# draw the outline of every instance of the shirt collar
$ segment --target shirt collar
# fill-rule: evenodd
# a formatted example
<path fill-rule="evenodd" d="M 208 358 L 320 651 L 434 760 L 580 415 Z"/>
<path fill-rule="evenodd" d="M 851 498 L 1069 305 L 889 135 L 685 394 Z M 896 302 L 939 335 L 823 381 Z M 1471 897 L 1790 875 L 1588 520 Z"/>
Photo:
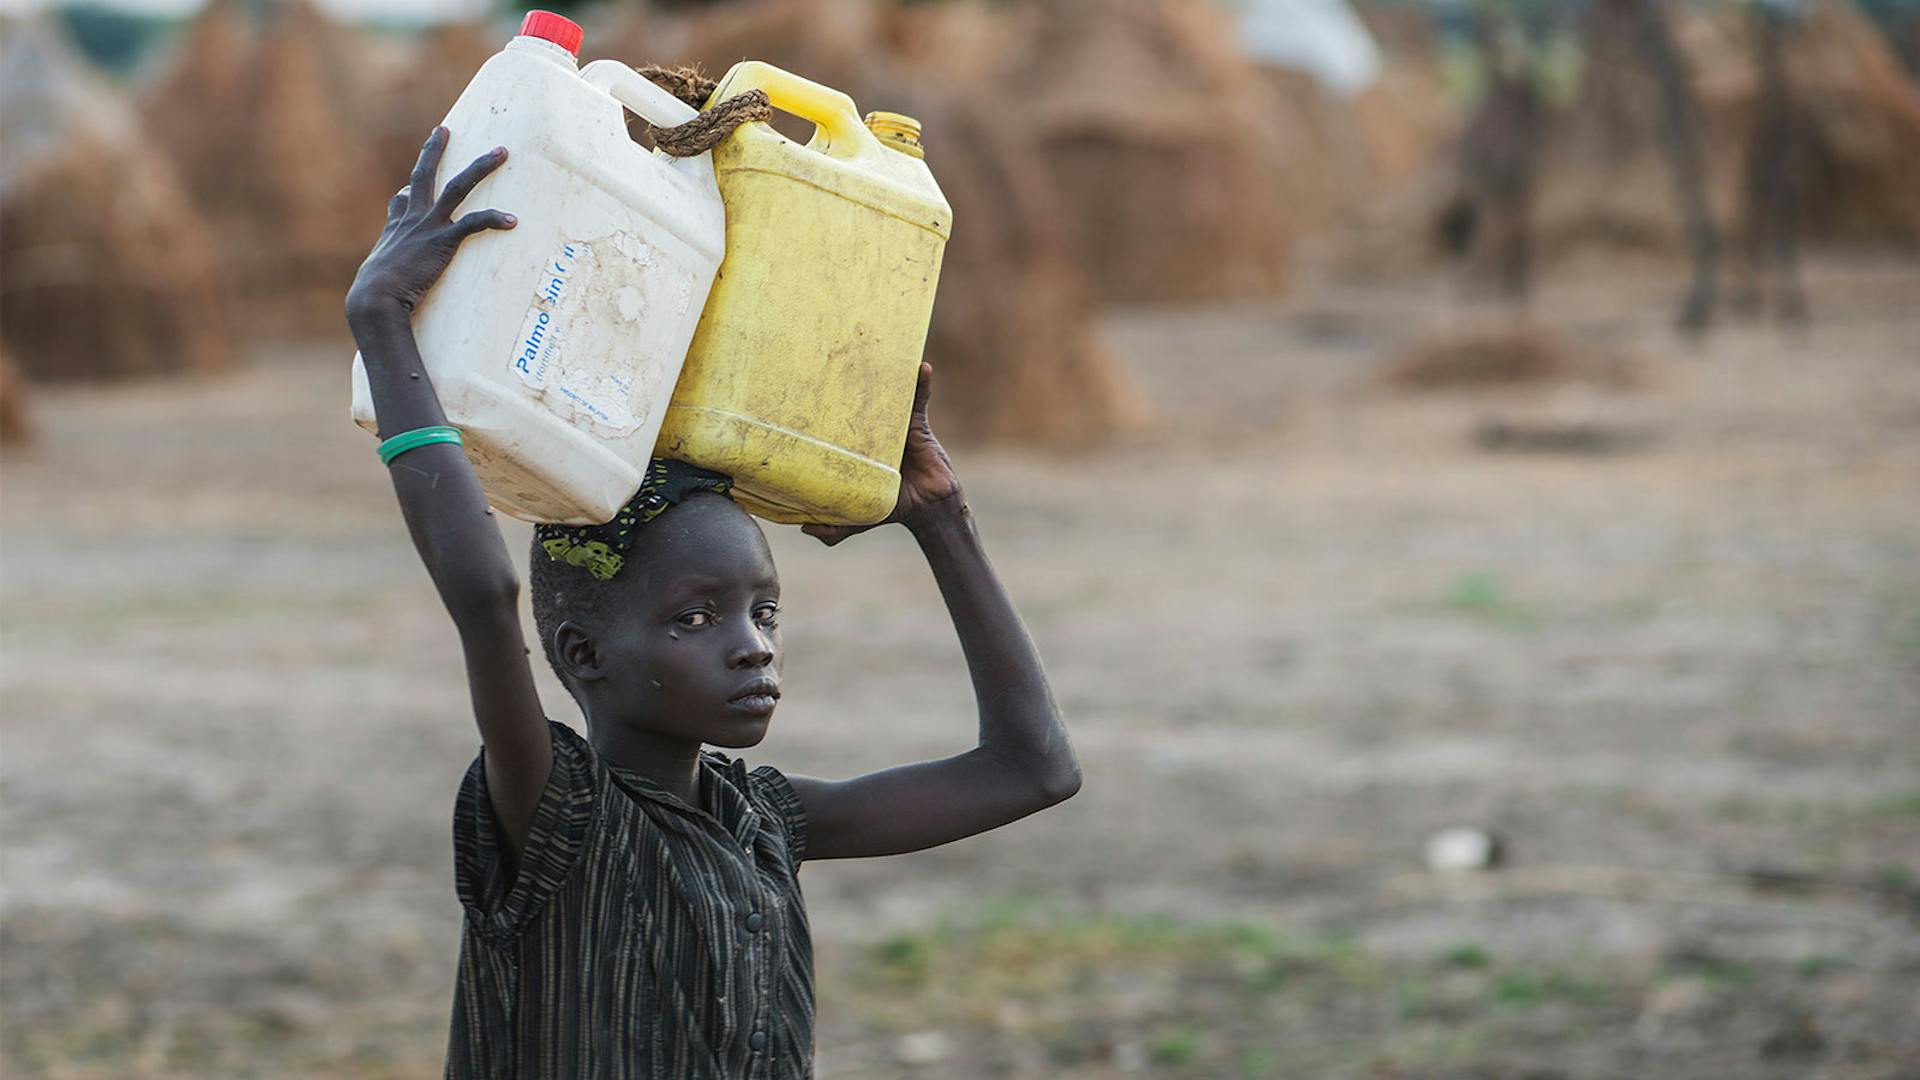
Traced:
<path fill-rule="evenodd" d="M 751 849 L 759 827 L 760 814 L 756 812 L 748 796 L 747 770 L 744 762 L 716 751 L 707 750 L 700 754 L 705 806 L 693 806 L 646 777 L 607 761 L 610 772 L 629 793 L 679 813 L 708 820 L 730 834 L 744 847 Z"/>

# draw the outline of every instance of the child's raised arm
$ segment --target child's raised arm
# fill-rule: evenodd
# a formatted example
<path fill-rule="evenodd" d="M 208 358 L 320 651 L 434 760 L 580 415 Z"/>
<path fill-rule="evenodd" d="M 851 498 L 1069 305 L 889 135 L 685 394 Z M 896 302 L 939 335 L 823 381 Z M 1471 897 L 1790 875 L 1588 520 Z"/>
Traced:
<path fill-rule="evenodd" d="M 389 470 L 412 540 L 460 634 L 474 711 L 483 742 L 487 790 L 509 852 L 519 857 L 551 768 L 552 742 L 535 690 L 519 618 L 515 570 L 471 466 L 460 446 L 441 443 L 418 447 L 393 459 Z M 475 160 L 433 197 L 439 161 L 449 138 L 446 128 L 437 128 L 426 142 L 409 183 L 390 201 L 388 221 L 347 296 L 347 317 L 364 362 L 382 438 L 447 422 L 420 357 L 411 328 L 412 311 L 442 274 L 463 240 L 483 230 L 513 228 L 515 218 L 498 210 L 473 211 L 455 220 L 451 215 L 476 185 L 507 158 L 501 147 Z"/>
<path fill-rule="evenodd" d="M 926 412 L 931 389 L 931 365 L 922 364 L 903 461 L 900 497 L 888 521 L 905 524 L 917 538 L 946 602 L 966 658 L 978 706 L 977 747 L 953 757 L 897 767 L 839 781 L 790 777 L 807 817 L 807 859 L 842 858 L 896 854 L 944 844 L 1004 825 L 1071 797 L 1081 786 L 1080 770 L 1036 649 L 985 553 L 947 455 L 931 432 Z M 809 525 L 804 530 L 831 545 L 865 529 Z"/>

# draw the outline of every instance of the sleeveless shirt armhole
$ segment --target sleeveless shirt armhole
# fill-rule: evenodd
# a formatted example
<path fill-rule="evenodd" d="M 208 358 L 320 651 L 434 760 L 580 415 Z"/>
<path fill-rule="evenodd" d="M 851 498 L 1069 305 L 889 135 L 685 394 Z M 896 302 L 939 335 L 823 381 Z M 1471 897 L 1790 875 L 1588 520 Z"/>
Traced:
<path fill-rule="evenodd" d="M 774 766 L 762 765 L 749 772 L 749 780 L 758 780 L 756 786 L 769 806 L 778 813 L 787 834 L 791 862 L 797 867 L 804 859 L 807 835 L 807 821 L 804 809 L 790 781 Z"/>
<path fill-rule="evenodd" d="M 590 745 L 569 727 L 549 721 L 553 758 L 552 769 L 539 801 L 514 880 L 507 881 L 503 845 L 487 792 L 483 751 L 472 763 L 461 785 L 454 821 L 455 876 L 458 895 L 474 924 L 496 940 L 513 938 L 561 888 L 585 845 L 598 801 L 598 762 Z"/>

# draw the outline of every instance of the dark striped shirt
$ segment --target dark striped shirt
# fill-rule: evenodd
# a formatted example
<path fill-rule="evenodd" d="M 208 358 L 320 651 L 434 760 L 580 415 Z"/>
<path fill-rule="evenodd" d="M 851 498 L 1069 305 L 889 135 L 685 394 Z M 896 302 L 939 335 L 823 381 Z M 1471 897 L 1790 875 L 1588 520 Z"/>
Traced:
<path fill-rule="evenodd" d="M 481 759 L 474 762 L 461 787 L 454 825 L 457 888 L 466 913 L 449 1044 L 446 1077 L 533 1080 L 737 1080 L 798 1080 L 812 1076 L 814 1001 L 811 939 L 796 871 L 805 849 L 805 816 L 787 778 L 769 765 L 752 770 L 714 750 L 702 753 L 704 807 L 692 807 L 645 778 L 606 762 L 572 729 L 552 723 L 553 768 L 514 881 L 507 880 Z"/>

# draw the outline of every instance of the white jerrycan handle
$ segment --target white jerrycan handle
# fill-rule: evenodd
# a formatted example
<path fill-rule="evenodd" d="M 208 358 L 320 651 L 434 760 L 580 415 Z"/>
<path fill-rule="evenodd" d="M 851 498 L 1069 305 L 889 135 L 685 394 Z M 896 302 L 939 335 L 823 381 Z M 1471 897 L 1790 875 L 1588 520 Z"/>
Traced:
<path fill-rule="evenodd" d="M 622 105 L 656 127 L 674 127 L 694 119 L 699 114 L 695 109 L 645 78 L 625 63 L 614 59 L 602 59 L 588 64 L 580 69 L 580 77 L 590 85 L 607 93 Z M 711 176 L 711 154 L 703 153 L 690 158 L 675 158 L 664 155 L 670 163 L 697 176 Z"/>

